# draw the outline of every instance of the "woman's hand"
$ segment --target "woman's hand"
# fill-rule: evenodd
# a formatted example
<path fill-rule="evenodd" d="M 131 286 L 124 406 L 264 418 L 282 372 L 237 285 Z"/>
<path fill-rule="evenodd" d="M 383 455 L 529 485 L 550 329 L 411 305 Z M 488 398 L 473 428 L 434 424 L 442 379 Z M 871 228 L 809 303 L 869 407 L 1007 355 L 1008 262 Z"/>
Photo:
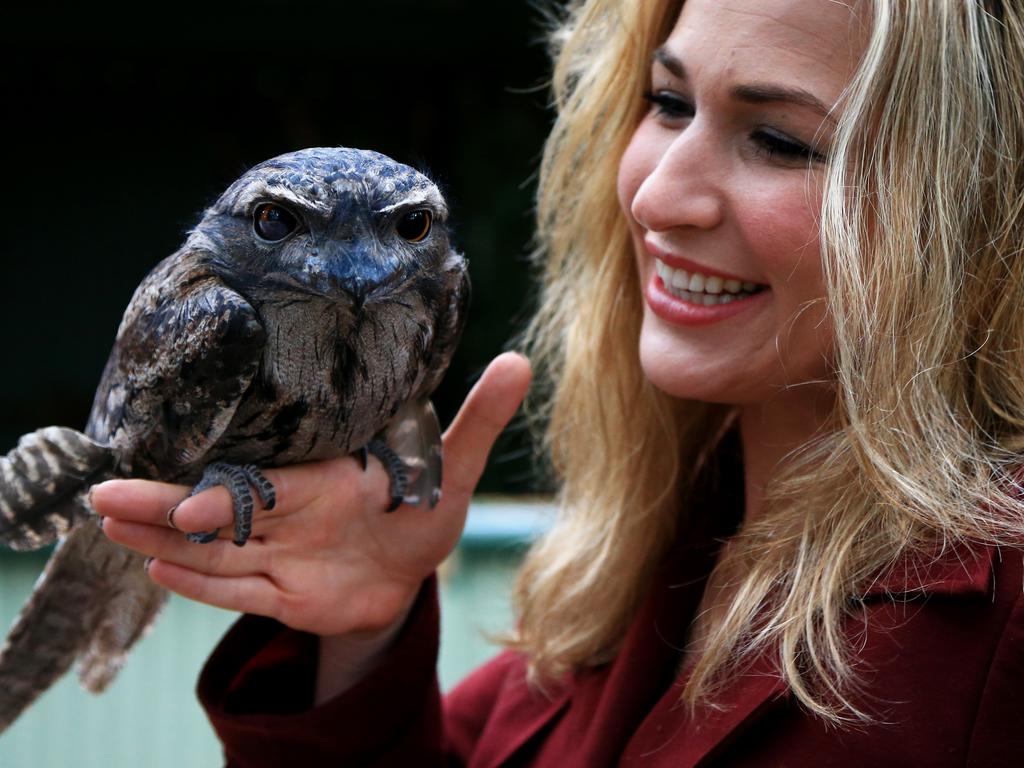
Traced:
<path fill-rule="evenodd" d="M 102 529 L 109 538 L 152 558 L 148 573 L 155 582 L 184 596 L 222 608 L 272 617 L 291 627 L 324 636 L 377 633 L 395 625 L 405 615 L 422 582 L 455 547 L 464 524 L 470 498 L 484 468 L 491 447 L 522 401 L 530 380 L 529 364 L 524 357 L 511 353 L 496 357 L 469 395 L 444 437 L 444 472 L 441 502 L 432 510 L 403 506 L 391 514 L 385 512 L 390 500 L 387 474 L 374 459 L 365 471 L 353 457 L 268 470 L 265 474 L 277 489 L 276 507 L 255 513 L 252 537 L 243 548 L 231 543 L 232 506 L 227 491 L 219 486 L 187 499 L 188 487 L 143 480 L 114 480 L 95 486 L 90 497 L 97 513 L 106 518 Z M 188 542 L 181 531 L 192 532 L 222 528 L 221 537 L 207 545 Z M 168 511 L 177 504 L 173 519 L 180 532 L 168 526 Z"/>

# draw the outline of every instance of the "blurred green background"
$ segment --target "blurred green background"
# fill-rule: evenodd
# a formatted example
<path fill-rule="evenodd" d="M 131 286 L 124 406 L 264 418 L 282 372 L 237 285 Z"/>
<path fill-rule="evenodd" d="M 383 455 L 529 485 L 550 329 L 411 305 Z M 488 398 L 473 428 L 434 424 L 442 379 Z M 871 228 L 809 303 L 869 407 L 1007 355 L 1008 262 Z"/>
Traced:
<path fill-rule="evenodd" d="M 73 673 L 66 676 L 26 711 L 0 738 L 0 767 L 9 768 L 176 768 L 213 767 L 222 764 L 221 749 L 194 695 L 195 680 L 206 658 L 237 615 L 172 595 L 160 618 L 129 656 L 125 667 L 108 690 L 97 698 L 80 688 Z M 490 638 L 510 627 L 509 589 L 526 544 L 547 526 L 551 508 L 532 500 L 482 498 L 475 500 L 461 543 L 438 572 L 442 607 L 441 644 L 438 672 L 443 691 L 452 688 L 464 675 L 499 650 Z M 46 556 L 38 554 L 18 554 L 0 550 L 0 626 L 7 626 L 28 594 Z"/>
<path fill-rule="evenodd" d="M 372 3 L 253 1 L 153 4 L 23 4 L 5 9 L 0 49 L 6 140 L 3 155 L 0 320 L 0 454 L 11 448 L 21 434 L 51 423 L 81 428 L 124 307 L 145 272 L 177 247 L 205 207 L 246 168 L 269 157 L 306 146 L 341 145 L 375 149 L 428 172 L 442 185 L 450 202 L 458 245 L 469 257 L 475 296 L 466 334 L 435 401 L 446 424 L 487 362 L 506 346 L 530 312 L 532 297 L 528 264 L 534 177 L 549 119 L 542 12 L 524 0 L 384 0 Z M 229 613 L 175 599 L 107 697 L 92 699 L 67 678 L 0 739 L 0 766 L 216 765 L 218 750 L 191 693 L 200 663 L 232 618 Z M 442 679 L 446 687 L 493 650 L 479 633 L 508 625 L 507 588 L 524 544 L 538 527 L 528 518 L 504 515 L 501 506 L 482 512 L 445 572 Z M 499 442 L 480 490 L 513 496 L 537 490 L 525 432 L 515 425 Z M 10 622 L 43 564 L 43 557 L 0 552 L 0 622 Z"/>

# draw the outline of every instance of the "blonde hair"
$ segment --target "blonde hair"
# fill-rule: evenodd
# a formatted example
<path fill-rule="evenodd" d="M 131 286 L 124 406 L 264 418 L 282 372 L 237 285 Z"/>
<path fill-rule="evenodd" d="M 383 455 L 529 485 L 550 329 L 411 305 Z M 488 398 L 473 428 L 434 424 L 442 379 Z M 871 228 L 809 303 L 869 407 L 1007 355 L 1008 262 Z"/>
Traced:
<path fill-rule="evenodd" d="M 858 684 L 844 624 L 868 584 L 905 556 L 932 558 L 953 542 L 1019 543 L 1024 535 L 1024 503 L 1013 475 L 1024 442 L 1024 14 L 1012 4 L 984 4 L 979 0 L 874 0 L 867 48 L 845 95 L 828 167 L 821 216 L 821 250 L 835 344 L 836 427 L 791 454 L 767 485 L 758 520 L 740 527 L 712 577 L 733 573 L 729 604 L 713 620 L 682 697 L 692 707 L 706 704 L 759 653 L 772 652 L 785 682 L 807 708 L 828 720 L 872 719 L 850 699 Z M 541 306 L 525 338 L 542 382 L 533 409 L 546 427 L 544 445 L 559 486 L 559 520 L 528 556 L 515 589 L 519 628 L 509 644 L 528 653 L 533 681 L 542 682 L 614 657 L 658 563 L 686 516 L 697 471 L 735 416 L 730 406 L 668 398 L 645 379 L 637 356 L 642 297 L 627 230 L 616 196 L 617 163 L 642 115 L 651 55 L 671 29 L 682 3 L 677 0 L 592 0 L 571 6 L 554 35 L 556 121 L 542 161 L 538 201 L 538 261 L 542 270 Z"/>

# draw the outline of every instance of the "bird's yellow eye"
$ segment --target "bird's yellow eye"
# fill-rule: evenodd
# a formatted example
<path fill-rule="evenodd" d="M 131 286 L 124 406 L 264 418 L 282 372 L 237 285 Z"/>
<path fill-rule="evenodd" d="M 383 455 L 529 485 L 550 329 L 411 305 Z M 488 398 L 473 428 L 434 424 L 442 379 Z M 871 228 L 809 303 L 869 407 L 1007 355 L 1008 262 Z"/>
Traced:
<path fill-rule="evenodd" d="M 405 213 L 396 224 L 396 233 L 408 242 L 419 242 L 425 239 L 431 230 L 432 220 L 431 213 L 423 208 Z"/>
<path fill-rule="evenodd" d="M 264 203 L 257 206 L 254 212 L 254 230 L 260 238 L 270 241 L 281 241 L 297 228 L 297 220 L 289 211 L 281 206 L 271 203 Z"/>

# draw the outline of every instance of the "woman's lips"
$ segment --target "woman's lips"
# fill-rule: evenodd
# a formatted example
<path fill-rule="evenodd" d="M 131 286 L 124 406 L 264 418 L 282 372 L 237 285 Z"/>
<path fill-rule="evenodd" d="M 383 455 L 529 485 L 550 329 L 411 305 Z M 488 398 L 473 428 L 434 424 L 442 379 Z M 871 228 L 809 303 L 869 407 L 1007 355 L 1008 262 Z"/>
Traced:
<path fill-rule="evenodd" d="M 767 287 L 757 293 L 741 298 L 734 298 L 730 303 L 706 305 L 694 303 L 678 297 L 669 292 L 664 285 L 661 278 L 652 270 L 650 277 L 645 287 L 645 298 L 652 311 L 660 318 L 673 324 L 689 326 L 702 326 L 721 321 L 762 305 L 769 300 L 771 290 Z"/>
<path fill-rule="evenodd" d="M 742 283 L 749 282 L 760 284 L 745 277 L 732 274 L 698 264 L 661 248 L 652 240 L 646 237 L 642 241 L 645 250 L 649 255 L 663 262 L 674 269 L 681 269 L 690 272 L 698 272 L 708 276 L 715 275 L 725 280 L 733 279 Z"/>

